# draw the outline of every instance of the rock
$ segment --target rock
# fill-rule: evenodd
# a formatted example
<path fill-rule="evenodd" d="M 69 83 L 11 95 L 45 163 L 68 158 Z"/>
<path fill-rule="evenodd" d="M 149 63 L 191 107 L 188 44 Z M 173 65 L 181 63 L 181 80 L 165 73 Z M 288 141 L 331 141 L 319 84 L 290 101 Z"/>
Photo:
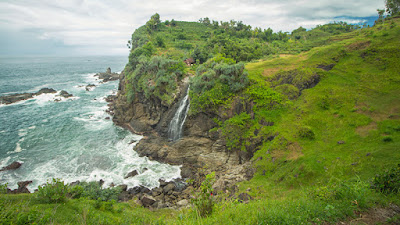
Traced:
<path fill-rule="evenodd" d="M 251 196 L 247 193 L 240 193 L 238 197 L 241 202 L 247 202 L 252 199 Z"/>
<path fill-rule="evenodd" d="M 104 180 L 100 179 L 99 181 L 99 185 L 100 187 L 104 184 Z"/>
<path fill-rule="evenodd" d="M 152 191 L 152 196 L 156 197 L 157 196 L 161 195 L 163 193 L 163 189 L 160 187 L 156 188 L 153 188 Z"/>
<path fill-rule="evenodd" d="M 0 170 L 1 171 L 13 170 L 17 169 L 21 167 L 22 163 L 15 161 L 14 162 L 7 166 L 6 166 L 1 169 Z"/>
<path fill-rule="evenodd" d="M 72 187 L 73 186 L 75 186 L 80 184 L 80 181 L 78 180 L 74 182 L 72 182 L 68 185 Z"/>
<path fill-rule="evenodd" d="M 156 201 L 153 197 L 148 195 L 144 195 L 141 199 L 141 202 L 144 207 L 151 207 Z"/>
<path fill-rule="evenodd" d="M 137 170 L 136 170 L 129 172 L 124 178 L 126 179 L 132 177 L 137 176 L 135 175 L 139 175 L 138 174 Z"/>
<path fill-rule="evenodd" d="M 110 117 L 105 117 L 106 120 L 110 120 Z"/>
<path fill-rule="evenodd" d="M 6 96 L 1 96 L 0 99 L 0 104 L 11 104 L 19 101 L 26 100 L 38 95 L 50 93 L 56 93 L 57 91 L 51 88 L 43 88 L 38 91 L 39 92 L 34 93 L 30 93 L 14 94 Z"/>
<path fill-rule="evenodd" d="M 127 191 L 127 188 L 128 186 L 124 184 L 118 185 L 118 187 L 123 191 Z"/>
<path fill-rule="evenodd" d="M 371 153 L 367 153 L 366 155 L 367 157 L 371 155 Z"/>
<path fill-rule="evenodd" d="M 159 179 L 160 187 L 163 187 L 167 185 L 168 183 L 161 179 Z"/>
<path fill-rule="evenodd" d="M 57 93 L 57 91 L 51 88 L 43 88 L 39 90 L 35 95 L 37 95 L 49 93 Z"/>
<path fill-rule="evenodd" d="M 170 183 L 166 185 L 163 189 L 164 194 L 173 193 L 171 192 L 175 189 L 175 185 L 174 183 Z"/>
<path fill-rule="evenodd" d="M 32 183 L 32 181 L 24 181 L 16 183 L 18 184 L 18 189 L 13 190 L 9 193 L 15 194 L 28 193 L 30 193 L 30 192 L 27 187 L 28 185 Z"/>
<path fill-rule="evenodd" d="M 345 142 L 346 141 L 341 141 L 343 140 L 336 142 L 339 144 L 344 144 Z"/>
<path fill-rule="evenodd" d="M 73 97 L 73 95 L 68 93 L 67 91 L 62 90 L 58 96 L 60 96 L 66 98 Z"/>
<path fill-rule="evenodd" d="M 126 191 L 122 191 L 118 196 L 118 200 L 121 201 L 125 201 L 123 202 L 131 200 L 133 198 L 133 194 L 130 194 L 130 193 Z"/>
<path fill-rule="evenodd" d="M 95 87 L 97 86 L 93 84 L 88 84 L 85 88 L 86 91 L 90 91 Z"/>
<path fill-rule="evenodd" d="M 186 199 L 184 199 L 179 201 L 175 204 L 179 207 L 185 207 L 189 205 L 189 201 Z"/>
<path fill-rule="evenodd" d="M 111 68 L 107 68 L 106 72 L 104 73 L 97 73 L 95 76 L 102 80 L 102 82 L 106 82 L 111 81 L 118 80 L 120 75 L 117 73 L 113 73 L 111 72 Z"/>

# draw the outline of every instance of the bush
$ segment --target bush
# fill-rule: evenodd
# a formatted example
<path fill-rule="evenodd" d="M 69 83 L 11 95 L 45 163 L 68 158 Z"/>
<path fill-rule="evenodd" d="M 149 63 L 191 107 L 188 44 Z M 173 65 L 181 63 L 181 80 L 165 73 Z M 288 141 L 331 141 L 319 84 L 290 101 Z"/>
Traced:
<path fill-rule="evenodd" d="M 400 192 L 400 164 L 398 164 L 398 166 L 385 171 L 384 173 L 376 175 L 374 178 L 372 183 L 373 183 L 372 187 L 377 190 L 383 193 L 396 193 Z"/>
<path fill-rule="evenodd" d="M 43 185 L 38 187 L 38 189 L 37 198 L 41 201 L 51 203 L 64 202 L 66 199 L 66 195 L 68 191 L 68 186 L 63 183 L 65 182 L 58 179 L 53 178 L 51 182 L 47 182 L 47 183 Z"/>
<path fill-rule="evenodd" d="M 122 190 L 118 187 L 108 188 L 102 188 L 98 182 L 81 182 L 81 183 L 72 187 L 70 187 L 69 191 L 69 195 L 73 198 L 78 198 L 82 197 L 90 199 L 95 200 L 105 201 L 118 200 L 118 196 L 121 191 Z"/>
<path fill-rule="evenodd" d="M 211 172 L 213 173 L 206 175 L 205 179 L 202 183 L 200 187 L 200 192 L 196 193 L 196 195 L 192 202 L 196 209 L 198 213 L 201 217 L 207 216 L 211 214 L 213 210 L 214 205 L 213 196 L 213 189 L 212 187 L 215 181 L 215 172 Z"/>
<path fill-rule="evenodd" d="M 8 183 L 1 185 L 0 186 L 0 194 L 6 194 L 8 190 Z"/>
<path fill-rule="evenodd" d="M 306 139 L 313 140 L 315 137 L 315 135 L 311 127 L 305 126 L 303 127 L 301 127 L 298 131 L 299 138 L 300 137 Z"/>
<path fill-rule="evenodd" d="M 392 142 L 393 140 L 394 139 L 390 136 L 385 136 L 382 140 L 385 142 Z"/>

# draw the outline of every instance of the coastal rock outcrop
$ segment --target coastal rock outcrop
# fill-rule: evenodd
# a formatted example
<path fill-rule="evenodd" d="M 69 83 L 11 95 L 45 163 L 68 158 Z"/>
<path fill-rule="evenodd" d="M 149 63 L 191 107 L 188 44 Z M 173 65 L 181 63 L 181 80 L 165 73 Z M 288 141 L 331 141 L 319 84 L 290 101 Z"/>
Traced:
<path fill-rule="evenodd" d="M 107 68 L 106 72 L 104 73 L 97 73 L 95 76 L 102 80 L 102 82 L 106 82 L 111 81 L 118 80 L 120 76 L 120 74 L 111 72 L 111 68 Z"/>
<path fill-rule="evenodd" d="M 19 161 L 15 161 L 9 165 L 4 167 L 1 169 L 0 170 L 0 171 L 15 170 L 21 167 L 22 163 L 18 162 Z"/>
<path fill-rule="evenodd" d="M 38 91 L 39 92 L 31 93 L 23 93 L 15 94 L 4 96 L 0 96 L 0 104 L 6 104 L 6 105 L 15 103 L 20 101 L 27 100 L 33 98 L 42 94 L 54 94 L 58 92 L 54 89 L 50 88 L 43 88 Z M 63 90 L 56 96 L 66 98 L 73 97 L 73 95 Z M 54 101 L 60 101 L 60 99 L 59 98 L 55 98 Z"/>

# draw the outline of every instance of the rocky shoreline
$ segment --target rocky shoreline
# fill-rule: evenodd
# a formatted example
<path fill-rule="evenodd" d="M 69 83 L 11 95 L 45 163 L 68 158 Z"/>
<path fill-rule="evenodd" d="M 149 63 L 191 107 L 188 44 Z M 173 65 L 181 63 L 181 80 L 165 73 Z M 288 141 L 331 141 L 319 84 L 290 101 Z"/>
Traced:
<path fill-rule="evenodd" d="M 5 104 L 7 105 L 15 103 L 20 101 L 27 100 L 33 98 L 42 94 L 53 94 L 57 93 L 57 91 L 51 88 L 43 88 L 38 91 L 39 92 L 29 93 L 21 93 L 3 96 L 0 96 L 0 104 Z M 73 97 L 73 95 L 63 90 L 57 95 L 55 96 L 60 97 L 66 98 Z M 57 99 L 54 100 L 57 101 Z"/>

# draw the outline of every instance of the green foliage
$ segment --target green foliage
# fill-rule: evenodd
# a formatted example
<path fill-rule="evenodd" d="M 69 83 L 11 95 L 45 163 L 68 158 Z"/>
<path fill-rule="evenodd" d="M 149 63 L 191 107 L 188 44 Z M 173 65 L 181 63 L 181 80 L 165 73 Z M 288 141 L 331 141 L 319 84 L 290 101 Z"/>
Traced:
<path fill-rule="evenodd" d="M 223 123 L 220 129 L 221 131 L 221 135 L 226 142 L 226 147 L 230 150 L 239 150 L 246 151 L 246 145 L 247 145 L 251 135 L 253 134 L 252 130 L 250 129 L 254 122 L 249 114 L 242 112 L 242 113 L 231 118 L 223 122 Z"/>
<path fill-rule="evenodd" d="M 73 198 L 86 198 L 94 200 L 107 201 L 118 200 L 118 196 L 121 191 L 122 190 L 118 187 L 102 188 L 100 184 L 97 182 L 82 182 L 77 185 L 70 187 L 69 192 L 70 196 Z"/>
<path fill-rule="evenodd" d="M 190 95 L 191 99 L 191 114 L 199 112 L 204 109 L 208 109 L 211 111 L 215 110 L 230 97 L 229 96 L 242 90 L 247 86 L 249 82 L 247 74 L 244 70 L 244 64 L 241 63 L 237 64 L 227 64 L 223 62 L 233 63 L 231 60 L 223 57 L 219 57 L 208 60 L 205 64 L 198 67 L 196 71 L 196 76 L 191 79 L 191 91 Z"/>
<path fill-rule="evenodd" d="M 194 199 L 192 199 L 192 203 L 196 209 L 198 214 L 202 217 L 208 216 L 212 214 L 214 205 L 215 204 L 213 198 L 213 189 L 212 187 L 215 181 L 215 172 L 211 172 L 213 173 L 207 174 L 205 179 L 202 183 L 200 187 L 200 192 L 197 192 Z"/>
<path fill-rule="evenodd" d="M 398 14 L 400 11 L 400 0 L 385 0 L 386 10 L 387 12 L 393 16 Z"/>
<path fill-rule="evenodd" d="M 8 190 L 8 183 L 1 185 L 0 186 L 0 194 L 6 194 Z"/>
<path fill-rule="evenodd" d="M 127 81 L 131 88 L 129 88 L 127 93 L 131 96 L 129 100 L 133 101 L 134 93 L 140 92 L 144 94 L 147 99 L 151 98 L 153 96 L 155 96 L 162 100 L 163 104 L 167 105 L 171 104 L 174 99 L 173 95 L 177 90 L 177 83 L 182 79 L 185 70 L 184 63 L 181 61 L 170 60 L 159 56 L 155 56 L 149 59 L 145 59 L 141 60 L 134 71 L 127 77 Z"/>
<path fill-rule="evenodd" d="M 396 193 L 400 192 L 400 164 L 398 164 L 397 167 L 394 167 L 387 170 L 384 173 L 376 175 L 373 180 L 373 188 L 381 192 L 386 194 L 391 193 Z"/>
<path fill-rule="evenodd" d="M 282 95 L 276 91 L 268 87 L 263 86 L 256 84 L 258 85 L 252 85 L 248 87 L 245 93 L 248 95 L 249 101 L 253 101 L 255 103 L 254 110 L 258 111 L 262 109 L 267 110 L 278 108 L 284 104 L 284 99 Z"/>
<path fill-rule="evenodd" d="M 157 35 L 156 38 L 156 44 L 158 47 L 165 48 L 165 42 L 163 37 L 159 35 Z"/>
<path fill-rule="evenodd" d="M 149 33 L 153 33 L 151 32 L 158 30 L 160 25 L 161 25 L 160 16 L 157 12 L 156 14 L 152 15 L 150 20 L 147 22 L 146 23 L 146 27 Z"/>
<path fill-rule="evenodd" d="M 299 128 L 298 133 L 299 137 L 304 138 L 302 139 L 307 139 L 311 140 L 315 139 L 315 135 L 311 127 L 307 126 L 304 126 Z"/>
<path fill-rule="evenodd" d="M 284 84 L 290 84 L 297 88 L 300 92 L 305 89 L 311 88 L 315 86 L 320 80 L 320 76 L 312 70 L 310 69 L 297 69 L 293 70 L 287 71 L 282 71 L 277 73 L 272 77 L 270 79 L 271 84 L 273 87 L 277 87 Z"/>
<path fill-rule="evenodd" d="M 37 197 L 40 201 L 52 203 L 63 202 L 66 200 L 66 196 L 68 191 L 68 186 L 63 183 L 65 182 L 58 179 L 53 178 L 52 181 L 48 182 L 47 183 L 43 185 L 38 187 Z"/>

